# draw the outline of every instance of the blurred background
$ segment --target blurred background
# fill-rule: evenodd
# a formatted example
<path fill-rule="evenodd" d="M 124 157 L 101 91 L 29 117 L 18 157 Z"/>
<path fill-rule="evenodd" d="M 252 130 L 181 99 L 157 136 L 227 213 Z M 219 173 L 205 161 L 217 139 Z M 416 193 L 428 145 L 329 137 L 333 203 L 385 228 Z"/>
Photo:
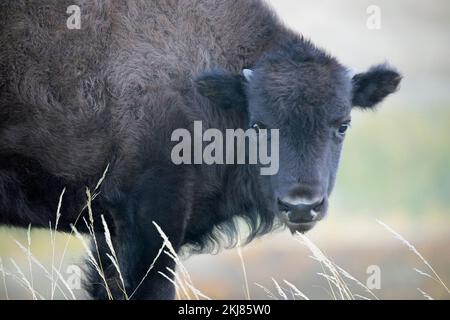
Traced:
<path fill-rule="evenodd" d="M 332 198 L 329 218 L 307 235 L 330 259 L 365 284 L 372 274 L 368 272 L 373 265 L 380 271 L 379 287 L 372 290 L 380 299 L 426 299 L 420 289 L 434 299 L 449 299 L 450 295 L 441 284 L 413 269 L 431 272 L 418 257 L 404 244 L 377 222 L 382 221 L 394 229 L 417 248 L 449 287 L 450 281 L 450 43 L 450 3 L 445 0 L 436 0 L 431 3 L 421 0 L 379 1 L 345 0 L 321 0 L 309 1 L 271 0 L 271 4 L 287 24 L 339 58 L 342 63 L 362 72 L 374 64 L 387 61 L 398 68 L 404 75 L 401 91 L 386 101 L 377 113 L 355 111 L 353 121 L 353 127 L 347 139 L 336 187 Z M 227 250 L 215 256 L 203 255 L 189 258 L 184 262 L 196 287 L 212 299 L 245 299 L 247 282 L 251 299 L 267 299 L 268 295 L 258 284 L 277 294 L 274 278 L 280 285 L 286 279 L 311 299 L 332 299 L 332 294 L 325 278 L 321 276 L 322 266 L 312 258 L 309 249 L 293 239 L 288 231 L 279 231 L 256 241 L 242 250 L 247 280 L 237 250 Z M 0 256 L 5 269 L 12 274 L 3 276 L 0 271 L 0 299 L 28 299 L 32 297 L 23 280 L 23 275 L 44 298 L 51 297 L 50 281 L 38 266 L 33 266 L 33 277 L 30 277 L 27 255 L 14 241 L 18 240 L 26 246 L 28 241 L 26 231 L 0 228 Z M 67 246 L 67 252 L 61 269 L 63 276 L 73 274 L 69 266 L 81 261 L 84 250 L 77 240 L 59 234 L 56 239 L 55 261 Z M 45 265 L 51 264 L 53 254 L 49 231 L 31 231 L 31 246 L 34 256 Z M 378 7 L 381 19 L 378 29 L 371 17 Z M 86 298 L 81 290 L 75 290 L 77 298 Z M 356 286 L 355 293 L 362 293 Z M 60 293 L 55 298 L 64 298 Z"/>

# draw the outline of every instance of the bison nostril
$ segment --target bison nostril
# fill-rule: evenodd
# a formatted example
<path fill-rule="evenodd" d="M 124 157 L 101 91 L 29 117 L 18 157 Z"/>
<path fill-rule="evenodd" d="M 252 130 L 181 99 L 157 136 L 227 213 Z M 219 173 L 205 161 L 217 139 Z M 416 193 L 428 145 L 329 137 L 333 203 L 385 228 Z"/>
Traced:
<path fill-rule="evenodd" d="M 322 211 L 323 207 L 324 209 L 325 203 L 325 199 L 326 198 L 322 199 L 323 200 L 319 202 L 314 205 L 313 204 L 312 211 L 313 211 L 317 213 L 318 212 Z"/>
<path fill-rule="evenodd" d="M 284 212 L 288 212 L 292 211 L 292 206 L 290 204 L 286 203 L 281 200 L 278 200 L 278 206 L 280 211 Z"/>
<path fill-rule="evenodd" d="M 289 222 L 296 224 L 309 223 L 316 222 L 320 220 L 324 217 L 327 205 L 326 198 L 320 198 L 320 200 L 312 201 L 305 201 L 309 199 L 293 199 L 297 201 L 289 201 L 293 198 L 287 198 L 282 200 L 278 199 L 278 206 L 280 213 L 284 213 Z"/>

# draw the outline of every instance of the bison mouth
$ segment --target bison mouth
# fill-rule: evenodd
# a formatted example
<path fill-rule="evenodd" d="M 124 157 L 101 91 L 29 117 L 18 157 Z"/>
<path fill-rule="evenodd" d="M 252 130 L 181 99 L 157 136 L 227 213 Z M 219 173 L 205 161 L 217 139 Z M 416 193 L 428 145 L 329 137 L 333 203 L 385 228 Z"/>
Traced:
<path fill-rule="evenodd" d="M 278 208 L 280 215 L 281 221 L 288 227 L 290 231 L 294 234 L 298 232 L 303 234 L 313 229 L 317 223 L 316 216 L 310 210 L 294 209 L 280 200 L 278 200 Z"/>

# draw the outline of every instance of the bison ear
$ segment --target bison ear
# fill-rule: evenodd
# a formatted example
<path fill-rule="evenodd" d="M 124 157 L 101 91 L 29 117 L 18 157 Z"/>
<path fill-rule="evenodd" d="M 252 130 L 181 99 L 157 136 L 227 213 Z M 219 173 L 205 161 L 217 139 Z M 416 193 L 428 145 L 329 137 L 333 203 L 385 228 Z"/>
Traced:
<path fill-rule="evenodd" d="M 389 95 L 396 91 L 402 79 L 401 75 L 394 69 L 386 65 L 379 65 L 371 68 L 368 72 L 355 75 L 352 80 L 353 86 L 353 95 L 352 100 L 353 106 L 359 107 L 365 109 L 372 108 L 385 99 Z"/>
<path fill-rule="evenodd" d="M 195 84 L 198 92 L 215 104 L 225 109 L 238 108 L 246 109 L 247 102 L 244 85 L 246 78 L 242 75 L 238 75 L 219 70 L 217 71 L 208 72 L 195 79 Z"/>

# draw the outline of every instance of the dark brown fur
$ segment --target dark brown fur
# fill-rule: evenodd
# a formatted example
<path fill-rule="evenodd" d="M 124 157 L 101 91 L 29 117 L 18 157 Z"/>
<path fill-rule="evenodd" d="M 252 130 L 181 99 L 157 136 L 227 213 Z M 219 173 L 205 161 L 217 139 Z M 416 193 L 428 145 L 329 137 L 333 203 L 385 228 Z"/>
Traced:
<path fill-rule="evenodd" d="M 270 231 L 275 222 L 272 192 L 262 184 L 253 167 L 217 166 L 174 166 L 170 161 L 171 135 L 174 129 L 191 127 L 194 120 L 202 120 L 205 128 L 247 128 L 249 119 L 245 112 L 245 96 L 235 101 L 241 108 L 220 108 L 196 91 L 196 78 L 206 71 L 220 69 L 237 76 L 246 67 L 266 72 L 274 90 L 288 99 L 290 94 L 278 91 L 291 89 L 284 84 L 299 70 L 285 70 L 293 73 L 286 78 L 275 60 L 292 61 L 294 67 L 303 68 L 305 80 L 292 90 L 299 94 L 298 99 L 313 107 L 337 98 L 345 113 L 351 112 L 351 81 L 344 78 L 345 70 L 336 61 L 282 25 L 272 11 L 259 0 L 187 0 L 117 1 L 49 0 L 45 1 L 2 0 L 0 6 L 0 223 L 5 225 L 45 227 L 54 219 L 59 195 L 66 186 L 60 229 L 67 232 L 85 203 L 84 187 L 93 188 L 109 163 L 109 171 L 95 202 L 96 224 L 101 213 L 110 221 L 128 291 L 134 291 L 162 244 L 152 222 L 160 224 L 178 250 L 187 244 L 199 251 L 211 243 L 219 243 L 221 233 L 233 238 L 235 231 L 234 218 L 240 216 L 250 224 L 251 237 Z M 167 257 L 162 257 L 134 297 L 139 298 L 173 298 L 173 287 L 156 273 L 174 265 Z M 68 30 L 66 8 L 73 3 L 81 7 L 81 30 Z M 96 298 L 105 298 L 106 294 L 96 275 L 92 274 L 87 289 Z M 115 299 L 124 297 L 117 285 L 117 275 L 105 259 L 107 274 Z M 387 82 L 392 87 L 371 100 L 378 102 L 397 87 L 388 76 Z M 357 97 L 362 102 L 366 94 L 377 94 L 375 89 Z M 276 101 L 267 95 L 262 95 L 264 101 Z M 252 92 L 242 90 L 242 94 L 252 96 Z M 102 256 L 108 250 L 101 246 Z"/>

